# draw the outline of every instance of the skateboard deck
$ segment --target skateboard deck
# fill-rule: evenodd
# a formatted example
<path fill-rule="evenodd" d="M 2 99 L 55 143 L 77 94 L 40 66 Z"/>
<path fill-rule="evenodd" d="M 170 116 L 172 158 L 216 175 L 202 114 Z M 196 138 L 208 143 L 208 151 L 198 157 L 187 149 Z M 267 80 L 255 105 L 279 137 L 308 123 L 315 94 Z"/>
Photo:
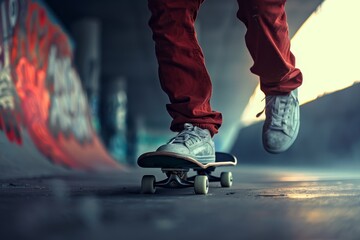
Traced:
<path fill-rule="evenodd" d="M 222 172 L 220 177 L 212 175 L 216 168 L 216 167 L 227 166 L 234 166 L 238 163 L 236 157 L 230 154 L 219 152 L 216 153 L 216 161 L 208 164 L 203 164 L 191 157 L 180 155 L 175 153 L 165 152 L 151 152 L 141 155 L 138 159 L 138 166 L 145 168 L 159 168 L 166 174 L 167 178 L 161 181 L 156 181 L 155 175 L 147 175 L 143 176 L 141 184 L 141 192 L 151 194 L 155 193 L 156 187 L 171 188 L 179 188 L 194 187 L 195 194 L 208 194 L 209 182 L 220 182 L 222 187 L 231 187 L 233 179 L 231 172 Z M 190 169 L 195 171 L 196 175 L 189 177 L 187 175 Z"/>
<path fill-rule="evenodd" d="M 225 153 L 219 152 L 216 153 L 216 161 L 212 163 L 204 164 L 201 163 L 195 159 L 190 157 L 180 155 L 175 153 L 161 152 L 151 152 L 143 154 L 139 157 L 138 162 L 138 166 L 145 168 L 166 168 L 189 169 L 205 169 L 213 167 L 226 166 L 235 166 L 237 163 L 237 159 L 233 155 Z"/>

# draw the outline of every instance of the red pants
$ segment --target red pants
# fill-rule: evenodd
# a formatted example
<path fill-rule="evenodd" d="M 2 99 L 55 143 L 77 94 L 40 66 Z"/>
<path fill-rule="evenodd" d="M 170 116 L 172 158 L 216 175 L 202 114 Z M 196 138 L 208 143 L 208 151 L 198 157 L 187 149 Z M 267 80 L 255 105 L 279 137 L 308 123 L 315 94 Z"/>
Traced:
<path fill-rule="evenodd" d="M 159 76 L 162 88 L 169 97 L 171 103 L 167 105 L 167 109 L 172 118 L 171 131 L 182 131 L 184 123 L 190 123 L 203 128 L 209 129 L 212 135 L 216 134 L 222 122 L 222 114 L 211 110 L 210 101 L 212 90 L 212 86 L 210 78 L 205 66 L 204 56 L 198 43 L 194 27 L 194 23 L 200 6 L 204 0 L 147 0 L 152 14 L 149 24 L 153 32 L 153 37 L 156 47 L 156 54 L 159 66 Z M 295 68 L 295 59 L 290 50 L 290 42 L 285 10 L 285 0 L 237 0 L 239 5 L 237 16 L 247 27 L 247 32 L 245 38 L 248 49 L 254 61 L 251 72 L 259 76 L 262 90 L 266 95 L 277 95 L 286 94 L 300 86 L 302 82 L 302 75 L 299 69 Z"/>

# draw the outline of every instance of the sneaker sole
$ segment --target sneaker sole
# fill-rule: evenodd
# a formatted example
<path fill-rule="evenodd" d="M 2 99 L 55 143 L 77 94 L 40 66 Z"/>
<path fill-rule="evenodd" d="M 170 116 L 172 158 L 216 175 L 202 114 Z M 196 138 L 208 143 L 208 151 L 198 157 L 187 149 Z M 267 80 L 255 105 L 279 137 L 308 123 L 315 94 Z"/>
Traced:
<path fill-rule="evenodd" d="M 216 160 L 215 155 L 201 156 L 197 156 L 181 154 L 175 152 L 165 151 L 158 151 L 161 152 L 165 152 L 165 153 L 167 152 L 173 154 L 177 154 L 181 156 L 192 158 L 199 162 L 200 162 L 200 163 L 205 165 L 209 163 L 213 163 L 217 161 Z"/>
<path fill-rule="evenodd" d="M 277 154 L 282 153 L 288 150 L 293 144 L 297 138 L 299 132 L 300 126 L 300 122 L 299 120 L 298 126 L 296 130 L 293 138 L 282 148 L 278 149 L 273 149 L 267 148 L 263 138 L 263 143 L 264 149 L 268 152 L 273 154 Z"/>
<path fill-rule="evenodd" d="M 203 164 L 214 163 L 216 161 L 215 156 L 211 155 L 212 156 L 189 156 L 195 159 L 199 162 Z"/>

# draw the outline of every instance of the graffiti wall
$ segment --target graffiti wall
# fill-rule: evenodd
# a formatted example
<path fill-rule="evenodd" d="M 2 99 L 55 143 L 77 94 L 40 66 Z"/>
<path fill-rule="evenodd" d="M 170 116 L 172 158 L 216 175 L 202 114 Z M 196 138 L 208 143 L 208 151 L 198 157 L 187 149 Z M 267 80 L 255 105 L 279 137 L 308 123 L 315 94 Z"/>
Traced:
<path fill-rule="evenodd" d="M 82 88 L 79 76 L 73 65 L 73 46 L 69 37 L 41 1 L 31 0 L 6 0 L 0 2 L 0 131 L 4 132 L 8 141 L 14 144 L 25 147 L 23 139 L 24 133 L 28 134 L 39 152 L 45 156 L 48 160 L 56 164 L 78 169 L 121 168 L 108 154 L 92 128 L 87 99 Z"/>

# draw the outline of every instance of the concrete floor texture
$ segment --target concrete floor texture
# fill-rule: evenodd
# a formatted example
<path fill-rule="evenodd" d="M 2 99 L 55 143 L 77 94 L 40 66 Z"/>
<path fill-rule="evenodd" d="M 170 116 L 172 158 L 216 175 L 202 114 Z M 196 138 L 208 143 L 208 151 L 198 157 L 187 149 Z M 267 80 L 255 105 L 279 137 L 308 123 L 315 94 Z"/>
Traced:
<path fill-rule="evenodd" d="M 192 189 L 158 189 L 154 195 L 140 194 L 140 182 L 143 174 L 154 173 L 158 180 L 164 176 L 160 171 L 152 170 L 133 169 L 123 174 L 108 174 L 104 175 L 84 173 L 73 173 L 62 176 L 0 181 L 0 239 L 173 239 L 360 239 L 360 179 L 356 171 L 313 169 L 239 166 L 228 170 L 234 171 L 234 185 L 230 188 L 221 188 L 218 183 L 211 183 L 208 195 L 195 195 Z M 225 169 L 217 169 L 217 173 Z"/>

